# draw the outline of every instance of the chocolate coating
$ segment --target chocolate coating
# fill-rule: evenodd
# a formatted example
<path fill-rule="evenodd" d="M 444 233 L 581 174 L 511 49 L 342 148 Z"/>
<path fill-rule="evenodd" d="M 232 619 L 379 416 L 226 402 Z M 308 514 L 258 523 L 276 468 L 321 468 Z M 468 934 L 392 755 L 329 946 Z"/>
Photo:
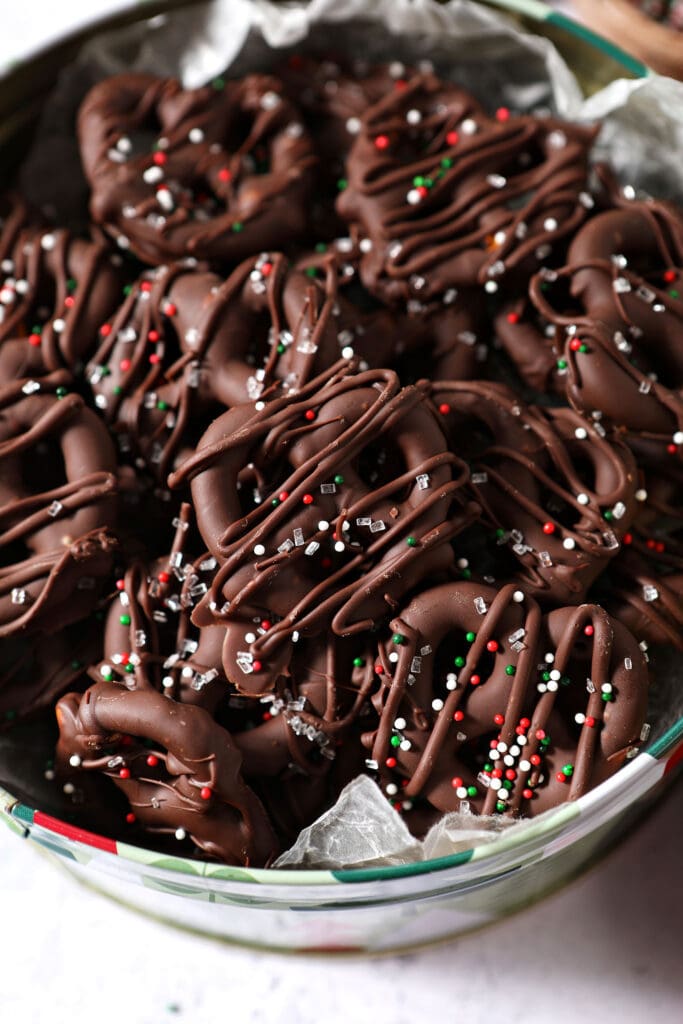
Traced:
<path fill-rule="evenodd" d="M 11 196 L 4 200 L 10 204 L 9 211 L 0 224 L 0 384 L 19 378 L 41 376 L 62 368 L 77 370 L 99 327 L 116 306 L 122 285 L 121 274 L 106 246 L 77 238 L 64 229 L 50 229 L 40 225 L 20 198 Z"/>
<path fill-rule="evenodd" d="M 168 481 L 172 487 L 190 479 L 199 529 L 209 549 L 222 563 L 209 593 L 195 613 L 195 622 L 227 621 L 223 662 L 227 678 L 244 692 L 266 692 L 286 664 L 293 634 L 313 635 L 327 629 L 343 637 L 366 629 L 389 612 L 406 592 L 453 562 L 449 542 L 477 513 L 461 499 L 468 471 L 462 461 L 447 451 L 445 438 L 426 400 L 426 385 L 401 388 L 396 375 L 387 370 L 353 374 L 344 363 L 290 396 L 274 397 L 268 402 L 237 406 L 217 419 L 201 440 L 196 453 Z M 274 624 L 244 652 L 240 621 L 258 612 Z M 256 483 L 257 503 L 239 492 L 240 479 Z"/>
<path fill-rule="evenodd" d="M 590 585 L 619 550 L 620 542 L 636 514 L 637 472 L 632 454 L 620 438 L 568 408 L 553 409 L 526 405 L 505 385 L 480 382 L 436 383 L 432 385 L 433 400 L 440 413 L 452 450 L 466 454 L 470 463 L 472 495 L 481 506 L 484 524 L 496 533 L 497 543 L 509 547 L 522 566 L 519 576 L 526 592 L 547 603 L 561 604 L 583 600 Z"/>
<path fill-rule="evenodd" d="M 643 653 L 627 630 L 596 605 L 562 608 L 543 616 L 538 605 L 513 584 L 497 589 L 474 583 L 458 583 L 423 591 L 391 622 L 392 638 L 380 646 L 381 688 L 374 701 L 380 713 L 380 728 L 364 738 L 385 787 L 408 780 L 401 792 L 403 801 L 422 798 L 441 811 L 458 810 L 464 800 L 476 813 L 536 814 L 563 801 L 575 799 L 612 774 L 637 747 L 646 710 L 648 679 Z M 396 662 L 388 656 L 398 651 Z"/>
<path fill-rule="evenodd" d="M 61 734 L 57 748 L 57 765 L 67 772 L 73 757 L 79 758 L 78 769 L 106 774 L 125 795 L 136 818 L 147 832 L 174 833 L 181 828 L 204 853 L 230 864 L 266 866 L 278 851 L 278 845 L 260 801 L 241 778 L 241 756 L 227 731 L 217 724 L 203 707 L 180 704 L 152 690 L 130 690 L 111 682 L 98 682 L 83 695 L 69 694 L 58 702 L 56 711 Z"/>
<path fill-rule="evenodd" d="M 372 241 L 372 248 L 361 261 L 361 274 L 368 289 L 390 304 L 438 301 L 452 288 L 482 285 L 495 292 L 498 282 L 546 257 L 553 244 L 577 228 L 586 214 L 578 196 L 586 189 L 588 151 L 595 132 L 552 119 L 513 115 L 501 110 L 495 118 L 488 117 L 468 93 L 431 75 L 419 75 L 366 111 L 347 164 L 348 185 L 337 200 L 337 211 Z"/>
<path fill-rule="evenodd" d="M 315 159 L 310 141 L 295 107 L 283 97 L 281 83 L 271 76 L 251 75 L 217 89 L 211 86 L 185 92 L 178 81 L 145 74 L 123 74 L 97 83 L 85 98 L 78 116 L 78 131 L 84 170 L 92 189 L 90 209 L 93 220 L 144 261 L 153 265 L 188 256 L 236 262 L 265 248 L 285 246 L 304 231 L 307 196 Z"/>

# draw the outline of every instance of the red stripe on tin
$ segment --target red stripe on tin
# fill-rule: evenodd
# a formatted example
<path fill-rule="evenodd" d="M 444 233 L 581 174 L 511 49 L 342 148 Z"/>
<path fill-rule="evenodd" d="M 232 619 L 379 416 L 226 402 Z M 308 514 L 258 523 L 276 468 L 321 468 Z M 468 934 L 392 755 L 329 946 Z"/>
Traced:
<path fill-rule="evenodd" d="M 34 814 L 33 824 L 38 825 L 50 831 L 68 838 L 113 854 L 117 854 L 117 845 L 115 841 L 67 824 L 60 820 L 36 810 Z"/>
<path fill-rule="evenodd" d="M 683 742 L 681 742 L 668 759 L 665 764 L 664 773 L 667 774 L 683 761 Z"/>

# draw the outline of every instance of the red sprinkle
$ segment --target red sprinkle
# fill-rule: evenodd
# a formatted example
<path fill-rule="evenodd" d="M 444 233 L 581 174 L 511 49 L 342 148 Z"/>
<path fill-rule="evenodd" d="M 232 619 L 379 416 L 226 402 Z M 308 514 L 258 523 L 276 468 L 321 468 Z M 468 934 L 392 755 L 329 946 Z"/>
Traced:
<path fill-rule="evenodd" d="M 461 777 L 454 777 L 451 781 L 452 787 L 457 789 L 463 786 L 463 781 Z"/>
<path fill-rule="evenodd" d="M 541 758 L 539 754 L 534 754 L 529 757 L 530 762 L 535 766 L 538 766 L 541 762 Z"/>
<path fill-rule="evenodd" d="M 152 157 L 153 163 L 158 166 L 162 166 L 167 162 L 167 157 L 165 153 L 161 151 L 156 151 Z"/>
<path fill-rule="evenodd" d="M 672 454 L 676 454 L 677 450 L 677 446 L 672 443 L 667 445 L 667 449 L 668 453 Z"/>
<path fill-rule="evenodd" d="M 528 800 L 532 799 L 534 794 L 532 790 L 528 788 L 527 788 L 523 790 L 523 795 L 524 799 Z"/>
<path fill-rule="evenodd" d="M 594 728 L 596 723 L 594 716 L 586 716 L 584 723 L 585 727 Z"/>
<path fill-rule="evenodd" d="M 518 323 L 520 319 L 520 313 L 515 312 L 508 313 L 506 318 L 509 323 L 514 325 Z"/>
<path fill-rule="evenodd" d="M 232 179 L 232 175 L 229 169 L 224 167 L 219 170 L 218 175 L 219 180 L 223 182 L 228 182 Z"/>
<path fill-rule="evenodd" d="M 507 780 L 513 781 L 517 776 L 516 770 L 510 768 L 505 771 L 505 776 Z"/>
<path fill-rule="evenodd" d="M 177 306 L 173 303 L 167 303 L 164 307 L 163 311 L 165 315 L 171 317 L 177 314 Z"/>
<path fill-rule="evenodd" d="M 481 680 L 481 677 L 477 674 L 475 674 L 470 677 L 470 681 L 471 685 L 475 686 L 480 684 Z"/>
<path fill-rule="evenodd" d="M 589 624 L 584 629 L 584 634 L 589 637 L 593 635 L 594 633 L 594 628 L 593 626 Z"/>
<path fill-rule="evenodd" d="M 289 492 L 285 491 L 283 491 L 279 493 L 278 497 L 281 502 L 286 500 L 289 496 Z"/>
<path fill-rule="evenodd" d="M 312 495 L 310 494 L 304 494 L 302 500 L 305 505 L 309 505 L 313 503 L 314 499 Z"/>
<path fill-rule="evenodd" d="M 157 757 L 155 755 L 151 754 L 146 757 L 146 762 L 148 766 L 153 767 L 157 766 L 159 762 Z"/>
<path fill-rule="evenodd" d="M 568 777 L 563 774 L 565 773 L 561 772 L 557 772 L 556 774 L 556 778 L 558 782 L 565 783 L 568 781 Z"/>
<path fill-rule="evenodd" d="M 115 584 L 117 589 L 117 590 L 122 591 L 125 589 L 125 583 L 124 579 L 118 579 Z"/>
<path fill-rule="evenodd" d="M 203 786 L 200 791 L 200 797 L 205 800 L 210 800 L 213 794 L 211 787 L 207 786 Z"/>
<path fill-rule="evenodd" d="M 384 670 L 382 665 L 377 663 L 374 667 L 375 674 L 382 675 L 384 674 Z"/>
<path fill-rule="evenodd" d="M 497 651 L 499 647 L 498 641 L 491 640 L 487 642 L 486 648 L 489 652 L 493 653 Z"/>
<path fill-rule="evenodd" d="M 31 333 L 28 338 L 29 344 L 35 347 L 39 346 L 41 343 L 41 335 L 37 333 Z"/>
<path fill-rule="evenodd" d="M 506 107 L 501 107 L 496 110 L 495 117 L 500 122 L 505 122 L 509 120 L 510 116 L 510 110 Z"/>
<path fill-rule="evenodd" d="M 128 824 L 132 824 L 136 821 L 136 817 L 134 813 L 130 812 L 126 814 L 125 819 Z"/>
<path fill-rule="evenodd" d="M 126 779 L 130 778 L 131 773 L 129 768 L 125 767 L 120 769 L 119 775 L 122 779 Z"/>
<path fill-rule="evenodd" d="M 573 337 L 569 344 L 569 348 L 575 352 L 581 348 L 582 342 L 579 338 Z"/>
<path fill-rule="evenodd" d="M 548 535 L 552 535 L 555 531 L 556 527 L 552 522 L 545 522 L 543 525 L 543 530 L 544 534 Z"/>
<path fill-rule="evenodd" d="M 463 710 L 456 710 L 453 715 L 453 720 L 457 722 L 463 721 L 465 716 Z"/>
<path fill-rule="evenodd" d="M 267 630 L 271 628 L 272 624 L 270 620 L 266 619 L 262 620 L 260 624 L 262 629 Z"/>
<path fill-rule="evenodd" d="M 106 337 L 110 334 L 112 329 L 111 324 L 105 322 L 100 328 L 99 332 L 102 337 Z"/>
<path fill-rule="evenodd" d="M 443 403 L 439 405 L 439 411 L 442 415 L 446 415 L 450 413 L 451 408 L 447 403 Z"/>
<path fill-rule="evenodd" d="M 504 724 L 505 719 L 503 714 L 498 713 L 493 716 L 493 721 L 496 725 L 500 725 Z"/>
<path fill-rule="evenodd" d="M 385 762 L 386 767 L 391 768 L 389 769 L 396 767 L 397 762 L 396 758 L 392 757 L 388 757 Z"/>
<path fill-rule="evenodd" d="M 309 409 L 305 412 L 304 417 L 307 421 L 311 421 L 315 419 L 315 415 L 316 415 L 314 411 Z"/>
<path fill-rule="evenodd" d="M 72 308 L 75 304 L 75 298 L 72 296 L 67 296 L 64 301 L 64 304 L 66 308 Z"/>
<path fill-rule="evenodd" d="M 160 338 L 160 333 L 156 330 L 150 330 L 148 333 L 148 339 L 150 343 L 156 344 Z"/>
<path fill-rule="evenodd" d="M 676 271 L 671 269 L 664 272 L 663 277 L 665 282 L 670 283 L 674 282 L 676 279 Z"/>
<path fill-rule="evenodd" d="M 169 582 L 170 578 L 170 573 L 163 571 L 158 574 L 158 579 L 160 583 L 165 583 Z"/>
<path fill-rule="evenodd" d="M 628 545 L 632 543 L 633 539 L 633 535 L 631 533 L 627 533 L 622 537 L 623 544 Z"/>
<path fill-rule="evenodd" d="M 665 543 L 660 541 L 655 543 L 655 549 L 657 553 L 662 553 L 665 549 Z"/>
<path fill-rule="evenodd" d="M 379 150 L 384 150 L 388 148 L 390 143 L 389 137 L 385 134 L 381 134 L 375 137 L 374 142 L 375 147 Z"/>
<path fill-rule="evenodd" d="M 530 724 L 531 724 L 529 719 L 525 717 L 521 719 L 520 720 L 520 726 L 524 727 L 525 728 L 529 728 Z"/>
<path fill-rule="evenodd" d="M 272 271 L 274 265 L 270 262 L 264 262 L 259 269 L 263 276 L 268 276 Z"/>
<path fill-rule="evenodd" d="M 457 144 L 459 140 L 459 136 L 457 131 L 451 129 L 446 135 L 446 141 L 449 146 L 453 146 Z"/>
<path fill-rule="evenodd" d="M 546 738 L 546 734 L 544 730 L 540 729 L 537 729 L 535 735 L 536 739 L 541 740 L 545 739 Z"/>
<path fill-rule="evenodd" d="M 257 672 L 261 671 L 262 667 L 262 662 L 259 660 L 254 660 L 252 663 L 252 667 L 255 672 Z"/>
<path fill-rule="evenodd" d="M 156 353 L 154 353 L 149 356 L 149 363 L 153 365 L 158 365 L 161 361 L 161 357 Z"/>
<path fill-rule="evenodd" d="M 121 360 L 119 365 L 121 370 L 125 372 L 129 370 L 131 366 L 131 362 L 128 358 Z"/>
<path fill-rule="evenodd" d="M 140 290 L 144 292 L 151 292 L 152 288 L 152 282 L 146 280 L 140 283 Z"/>
<path fill-rule="evenodd" d="M 502 778 L 503 776 L 503 772 L 502 768 L 496 768 L 492 771 L 491 776 L 493 778 Z"/>

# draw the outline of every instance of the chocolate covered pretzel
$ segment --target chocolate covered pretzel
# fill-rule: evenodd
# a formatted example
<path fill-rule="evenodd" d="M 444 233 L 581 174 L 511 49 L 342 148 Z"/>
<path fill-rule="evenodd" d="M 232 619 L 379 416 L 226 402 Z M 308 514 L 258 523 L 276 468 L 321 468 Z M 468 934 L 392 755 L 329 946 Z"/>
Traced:
<path fill-rule="evenodd" d="M 235 263 L 252 253 L 285 246 L 305 231 L 307 198 L 315 154 L 296 108 L 283 96 L 281 84 L 274 76 L 251 75 L 237 81 L 222 81 L 194 90 L 184 90 L 178 81 L 140 73 L 119 75 L 100 82 L 88 93 L 79 111 L 78 130 L 83 167 L 92 190 L 90 208 L 92 218 L 113 236 L 118 244 L 152 265 L 191 256 Z"/>

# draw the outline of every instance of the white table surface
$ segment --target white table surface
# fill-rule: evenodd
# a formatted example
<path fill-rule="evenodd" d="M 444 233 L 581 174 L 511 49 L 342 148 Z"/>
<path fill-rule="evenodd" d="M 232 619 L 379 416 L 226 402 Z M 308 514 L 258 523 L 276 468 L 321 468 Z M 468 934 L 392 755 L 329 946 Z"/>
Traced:
<path fill-rule="evenodd" d="M 144 918 L 78 886 L 28 844 L 0 827 L 0 904 L 4 950 L 0 1005 L 2 1024 L 210 1024 L 335 1024 L 341 1022 L 487 1024 L 545 1021 L 551 1024 L 639 1024 L 646 1020 L 667 1024 L 683 1022 L 683 787 L 679 784 L 634 835 L 589 874 L 539 905 L 485 931 L 430 951 L 376 960 L 287 957 L 243 951 L 175 931 Z M 114 0 L 31 0 L 3 5 L 0 39 L 0 65 L 96 15 L 122 5 Z"/>

